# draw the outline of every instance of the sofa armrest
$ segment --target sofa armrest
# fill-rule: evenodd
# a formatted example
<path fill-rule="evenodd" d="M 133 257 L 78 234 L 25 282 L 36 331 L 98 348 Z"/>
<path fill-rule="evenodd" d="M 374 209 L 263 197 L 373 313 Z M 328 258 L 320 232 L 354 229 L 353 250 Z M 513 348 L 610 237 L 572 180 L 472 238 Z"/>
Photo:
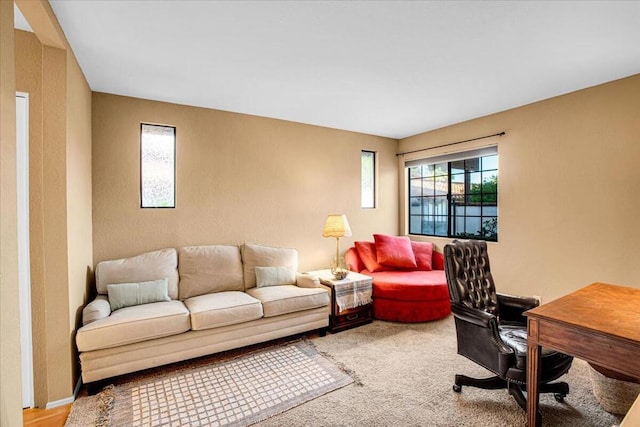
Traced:
<path fill-rule="evenodd" d="M 314 274 L 304 273 L 296 273 L 296 286 L 304 288 L 313 288 L 320 287 L 320 281 L 318 276 Z"/>
<path fill-rule="evenodd" d="M 111 313 L 111 309 L 109 301 L 107 295 L 98 295 L 95 299 L 85 306 L 82 313 L 82 322 L 84 326 L 92 322 L 108 317 Z"/>
<path fill-rule="evenodd" d="M 355 247 L 351 247 L 346 251 L 344 259 L 348 269 L 351 271 L 358 272 L 358 273 L 366 269 L 366 267 L 360 257 Z"/>

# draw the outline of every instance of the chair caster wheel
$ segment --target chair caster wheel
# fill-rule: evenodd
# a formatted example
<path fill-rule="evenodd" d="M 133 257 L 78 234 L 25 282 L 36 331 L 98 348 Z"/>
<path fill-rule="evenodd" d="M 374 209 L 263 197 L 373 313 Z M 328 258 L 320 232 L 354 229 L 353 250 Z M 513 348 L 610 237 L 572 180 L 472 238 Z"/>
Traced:
<path fill-rule="evenodd" d="M 460 393 L 462 388 L 460 385 L 454 384 L 453 387 L 453 391 L 457 393 Z"/>
<path fill-rule="evenodd" d="M 554 396 L 555 400 L 558 402 L 563 403 L 566 395 L 559 393 L 555 393 Z"/>

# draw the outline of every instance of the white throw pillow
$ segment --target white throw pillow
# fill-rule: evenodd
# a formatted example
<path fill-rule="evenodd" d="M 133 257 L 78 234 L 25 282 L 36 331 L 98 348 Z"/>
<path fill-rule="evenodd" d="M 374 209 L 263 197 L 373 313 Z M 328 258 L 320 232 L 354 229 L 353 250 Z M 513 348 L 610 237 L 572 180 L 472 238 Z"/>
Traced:
<path fill-rule="evenodd" d="M 267 286 L 288 285 L 296 285 L 296 272 L 294 268 L 286 266 L 265 267 L 255 266 L 256 281 L 256 285 L 258 288 Z"/>
<path fill-rule="evenodd" d="M 126 307 L 157 302 L 170 301 L 168 294 L 168 280 L 165 278 L 157 280 L 135 283 L 131 283 L 111 284 L 107 285 L 110 308 L 113 311 Z"/>

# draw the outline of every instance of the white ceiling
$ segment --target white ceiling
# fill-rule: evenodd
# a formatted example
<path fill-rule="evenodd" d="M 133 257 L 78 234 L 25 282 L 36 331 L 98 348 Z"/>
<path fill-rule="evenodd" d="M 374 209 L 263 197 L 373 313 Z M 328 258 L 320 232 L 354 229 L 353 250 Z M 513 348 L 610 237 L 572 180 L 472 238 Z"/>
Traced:
<path fill-rule="evenodd" d="M 32 32 L 32 30 L 30 26 L 23 15 L 18 7 L 17 7 L 14 2 L 14 28 L 20 29 L 20 30 Z"/>
<path fill-rule="evenodd" d="M 390 1 L 98 1 L 51 0 L 52 6 L 88 80 L 92 90 L 263 116 L 396 138 L 400 138 L 635 74 L 640 73 L 640 1 L 499 2 L 491 1 L 448 2 Z"/>

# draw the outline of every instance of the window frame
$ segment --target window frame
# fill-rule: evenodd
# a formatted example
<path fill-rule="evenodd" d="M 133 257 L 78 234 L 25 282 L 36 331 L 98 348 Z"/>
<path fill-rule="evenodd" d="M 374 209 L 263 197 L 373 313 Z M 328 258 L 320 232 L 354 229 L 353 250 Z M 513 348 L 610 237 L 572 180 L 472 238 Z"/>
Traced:
<path fill-rule="evenodd" d="M 407 191 L 405 204 L 406 208 L 407 234 L 411 235 L 457 239 L 485 240 L 491 242 L 498 242 L 499 238 L 498 226 L 499 220 L 499 192 L 498 188 L 499 168 L 497 145 L 483 149 L 473 150 L 428 158 L 422 158 L 405 162 Z M 461 218 L 464 225 L 468 224 L 468 218 L 478 218 L 479 224 L 474 234 L 466 231 L 456 232 Z M 420 170 L 418 178 L 412 172 L 412 168 L 421 166 L 433 166 L 433 172 L 429 175 L 424 173 L 424 169 Z M 433 194 L 424 195 L 424 179 L 433 178 Z M 446 195 L 438 194 L 438 178 L 446 177 Z M 438 233 L 438 225 L 436 219 L 446 217 L 446 233 Z M 421 180 L 420 187 L 420 195 L 412 195 L 412 183 L 417 179 Z M 446 206 L 446 215 L 438 214 L 436 205 L 439 201 L 445 200 Z M 464 204 L 456 206 L 462 207 L 464 215 L 456 214 L 455 200 L 462 198 Z M 433 230 L 424 232 L 424 219 L 431 219 L 433 223 Z M 419 217 L 420 233 L 412 228 L 412 221 Z M 485 192 L 486 185 L 491 185 L 495 176 L 495 192 Z M 468 208 L 475 206 L 480 209 L 478 214 L 468 214 Z M 485 166 L 485 158 L 489 158 L 495 156 L 495 166 L 489 164 Z M 425 212 L 425 204 L 426 200 L 431 200 L 434 208 Z M 464 185 L 463 192 L 456 192 L 453 187 L 456 183 Z M 478 162 L 477 170 L 468 166 L 467 162 Z M 485 209 L 488 210 L 495 205 L 495 214 L 485 214 Z M 414 207 L 419 205 L 420 213 L 416 214 L 412 213 Z M 478 174 L 479 182 L 473 182 L 472 174 Z M 446 169 L 446 174 L 436 172 L 438 167 Z M 417 198 L 419 201 L 418 205 L 411 205 Z M 454 169 L 454 165 L 459 167 L 461 161 L 463 166 Z M 440 178 L 441 186 L 444 182 Z M 473 203 L 476 198 L 480 199 Z M 460 176 L 463 180 L 459 181 Z"/>
<path fill-rule="evenodd" d="M 140 122 L 139 159 L 139 205 L 141 209 L 175 209 L 177 204 L 177 127 L 172 125 L 158 124 L 159 123 Z M 173 162 L 172 166 L 173 172 L 172 176 L 173 180 L 173 204 L 169 206 L 144 206 L 143 201 L 143 191 L 144 187 L 143 170 L 143 149 L 142 142 L 144 126 L 149 126 L 167 128 L 173 129 Z"/>
<path fill-rule="evenodd" d="M 373 150 L 362 149 L 360 158 L 361 160 L 361 172 L 360 176 L 361 180 L 361 201 L 360 205 L 362 209 L 377 209 L 377 199 L 376 195 L 377 185 L 377 152 Z M 365 153 L 372 155 L 373 163 L 371 170 L 372 175 L 371 177 L 371 199 L 372 203 L 371 206 L 365 206 L 365 199 L 364 194 L 365 190 L 364 186 L 365 184 L 364 179 L 364 171 L 363 166 Z"/>

